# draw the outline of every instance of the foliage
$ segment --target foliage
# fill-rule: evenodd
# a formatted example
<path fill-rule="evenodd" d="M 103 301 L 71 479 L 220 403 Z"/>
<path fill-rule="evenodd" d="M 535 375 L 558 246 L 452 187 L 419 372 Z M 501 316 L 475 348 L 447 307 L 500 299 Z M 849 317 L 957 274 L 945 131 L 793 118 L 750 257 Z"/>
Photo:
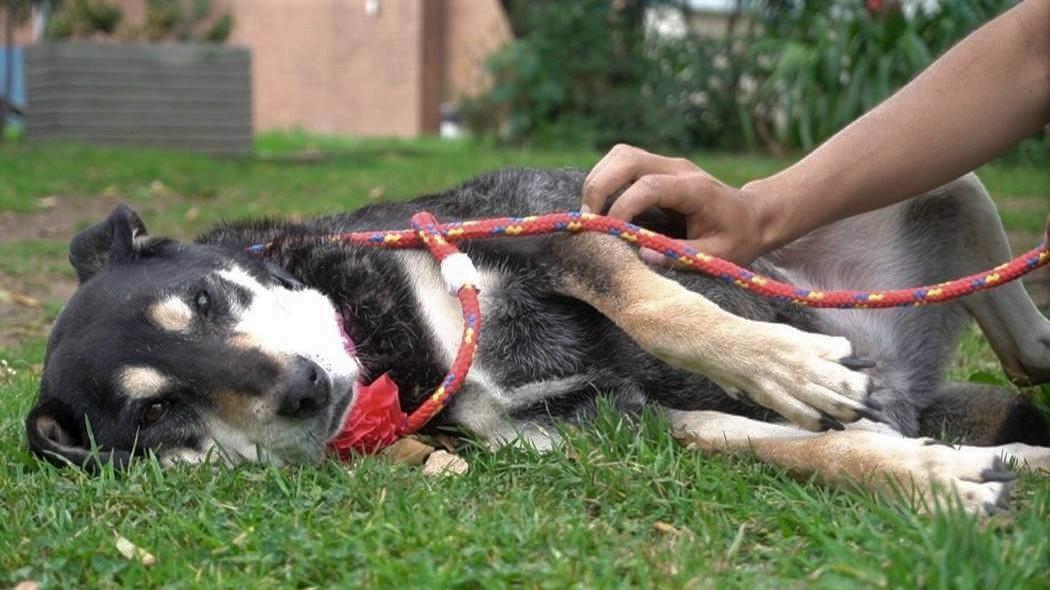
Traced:
<path fill-rule="evenodd" d="M 98 36 L 106 36 L 114 34 L 123 18 L 123 13 L 121 9 L 102 0 L 66 0 L 58 10 L 48 20 L 47 37 L 59 39 L 78 38 L 90 38 Z"/>
<path fill-rule="evenodd" d="M 574 0 L 566 2 L 542 1 L 513 4 L 514 28 L 523 34 L 492 57 L 487 66 L 492 78 L 492 89 L 481 96 L 464 100 L 466 120 L 477 133 L 500 128 L 502 137 L 511 141 L 604 146 L 621 141 L 690 149 L 701 146 L 735 147 L 741 120 L 735 96 L 741 72 L 742 47 L 733 40 L 706 40 L 688 32 L 682 38 L 664 39 L 646 34 L 645 14 L 650 9 L 680 10 L 679 3 L 666 0 L 637 0 L 630 2 L 606 0 Z"/>
<path fill-rule="evenodd" d="M 139 27 L 122 22 L 122 11 L 104 0 L 66 0 L 61 7 L 49 20 L 48 36 L 55 39 L 88 38 L 99 36 L 114 36 L 125 41 L 135 41 L 142 40 L 152 42 L 171 40 L 224 43 L 232 31 L 233 21 L 230 12 L 214 13 L 212 0 L 147 0 L 144 23 Z"/>
<path fill-rule="evenodd" d="M 656 34 L 646 28 L 644 15 L 647 10 L 686 11 L 683 3 L 670 0 L 567 0 L 509 1 L 513 27 L 518 37 L 490 60 L 491 89 L 463 102 L 466 119 L 476 133 L 498 131 L 501 138 L 519 143 L 581 143 L 602 148 L 621 140 L 656 148 L 677 149 L 754 147 L 810 149 L 892 93 L 959 39 L 1017 1 L 1013 0 L 946 0 L 933 4 L 912 1 L 905 10 L 897 0 L 741 0 L 745 12 L 731 14 L 725 35 L 712 39 L 689 27 L 677 34 Z M 1046 160 L 1046 151 L 1026 148 L 1024 154 Z"/>
<path fill-rule="evenodd" d="M 159 41 L 163 40 L 224 42 L 228 37 L 232 29 L 232 15 L 228 12 L 213 18 L 212 0 L 193 0 L 188 4 L 182 0 L 148 0 L 143 34 L 146 39 L 152 41 Z"/>
<path fill-rule="evenodd" d="M 1017 0 L 944 0 L 926 9 L 923 3 L 910 4 L 911 10 L 905 10 L 897 0 L 870 0 L 866 3 L 855 0 L 769 0 L 756 13 L 765 34 L 752 47 L 757 78 L 764 80 L 754 116 L 774 117 L 778 112 L 784 115 L 778 138 L 782 143 L 809 149 L 889 96 L 958 40 L 985 22 L 1014 4 Z"/>

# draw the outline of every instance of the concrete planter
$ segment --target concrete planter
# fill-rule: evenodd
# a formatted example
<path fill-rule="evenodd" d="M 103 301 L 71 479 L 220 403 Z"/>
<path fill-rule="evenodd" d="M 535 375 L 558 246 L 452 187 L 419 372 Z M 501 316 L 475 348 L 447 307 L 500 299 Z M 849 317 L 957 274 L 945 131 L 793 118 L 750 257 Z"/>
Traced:
<path fill-rule="evenodd" d="M 40 43 L 26 48 L 25 63 L 27 109 L 24 136 L 27 141 L 56 139 L 80 141 L 100 145 L 153 147 L 232 155 L 250 154 L 252 145 L 251 57 L 248 49 L 204 44 L 109 44 L 86 42 Z"/>

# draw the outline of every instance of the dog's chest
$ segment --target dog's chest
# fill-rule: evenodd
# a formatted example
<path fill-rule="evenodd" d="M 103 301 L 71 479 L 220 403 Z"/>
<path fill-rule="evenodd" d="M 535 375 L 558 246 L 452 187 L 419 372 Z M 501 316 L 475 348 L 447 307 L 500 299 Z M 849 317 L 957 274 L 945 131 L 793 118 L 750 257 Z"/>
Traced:
<path fill-rule="evenodd" d="M 447 365 L 451 363 L 459 347 L 463 331 L 463 320 L 461 307 L 458 299 L 449 293 L 436 264 L 429 254 L 422 252 L 406 251 L 399 253 L 401 263 L 411 288 L 413 301 L 421 316 L 425 329 L 437 350 L 442 362 Z M 478 285 L 482 315 L 491 310 L 498 299 L 503 278 L 499 272 L 489 269 L 479 269 L 480 284 Z M 484 371 L 482 367 L 476 365 L 471 373 L 476 375 Z"/>
<path fill-rule="evenodd" d="M 550 438 L 537 425 L 517 423 L 512 417 L 518 410 L 582 387 L 584 379 L 580 376 L 579 347 L 569 344 L 560 332 L 573 331 L 564 311 L 560 315 L 558 306 L 546 301 L 542 289 L 530 286 L 541 281 L 510 274 L 507 266 L 479 268 L 482 327 L 479 351 L 463 389 L 455 397 L 444 418 L 493 442 L 504 442 L 523 436 L 536 446 L 547 446 Z M 458 300 L 447 291 L 436 265 L 429 255 L 419 252 L 403 252 L 398 255 L 410 285 L 414 302 L 425 330 L 444 367 L 450 365 L 460 345 L 463 331 L 462 311 Z"/>

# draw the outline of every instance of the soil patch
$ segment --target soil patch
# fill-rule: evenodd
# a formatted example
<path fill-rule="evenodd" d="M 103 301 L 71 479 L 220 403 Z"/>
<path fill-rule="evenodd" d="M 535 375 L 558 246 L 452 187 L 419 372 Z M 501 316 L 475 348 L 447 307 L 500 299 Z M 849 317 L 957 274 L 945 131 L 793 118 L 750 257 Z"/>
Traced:
<path fill-rule="evenodd" d="M 122 200 L 114 196 L 101 196 L 97 197 L 46 197 L 38 200 L 38 209 L 29 213 L 19 213 L 8 211 L 0 212 L 0 244 L 9 243 L 33 239 L 69 239 L 78 230 L 91 223 L 97 223 L 106 217 Z"/>
<path fill-rule="evenodd" d="M 53 322 L 55 310 L 71 297 L 77 286 L 76 281 L 68 276 L 57 275 L 42 277 L 35 277 L 33 281 L 29 282 L 0 273 L 0 348 L 12 348 L 29 341 L 43 339 L 49 331 Z"/>
<path fill-rule="evenodd" d="M 31 340 L 45 337 L 51 325 L 56 310 L 69 299 L 76 288 L 76 280 L 68 275 L 49 272 L 16 277 L 0 272 L 0 348 L 13 347 Z M 0 245 L 29 240 L 49 239 L 67 241 L 80 229 L 104 219 L 122 199 L 116 196 L 46 197 L 39 200 L 37 210 L 27 213 L 0 211 Z M 148 206 L 152 209 L 162 204 L 155 201 Z"/>

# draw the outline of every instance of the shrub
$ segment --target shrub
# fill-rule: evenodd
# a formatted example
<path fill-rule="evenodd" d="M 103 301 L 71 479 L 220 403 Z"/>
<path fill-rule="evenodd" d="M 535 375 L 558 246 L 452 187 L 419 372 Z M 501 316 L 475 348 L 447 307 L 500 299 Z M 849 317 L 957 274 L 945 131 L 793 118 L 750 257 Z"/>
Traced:
<path fill-rule="evenodd" d="M 666 39 L 645 34 L 646 9 L 661 6 L 673 8 L 678 4 L 669 0 L 536 0 L 513 5 L 512 13 L 519 38 L 494 55 L 487 64 L 493 85 L 485 95 L 462 102 L 466 121 L 477 132 L 491 132 L 500 126 L 500 137 L 515 142 L 586 144 L 604 147 L 620 141 L 687 149 L 717 145 L 737 147 L 743 134 L 740 129 L 744 121 L 735 96 L 741 71 L 740 60 L 746 57 L 743 47 L 731 39 L 706 40 L 688 31 L 682 38 Z"/>
<path fill-rule="evenodd" d="M 749 9 L 740 19 L 748 26 L 729 27 L 724 37 L 712 40 L 687 29 L 681 36 L 646 34 L 645 14 L 648 9 L 686 10 L 680 0 L 524 0 L 508 3 L 517 39 L 495 54 L 487 64 L 492 83 L 489 92 L 462 102 L 466 122 L 477 133 L 493 133 L 510 142 L 587 144 L 602 149 L 620 140 L 660 149 L 733 148 L 763 146 L 772 150 L 812 147 L 887 97 L 962 37 L 1013 4 L 1017 0 L 942 0 L 928 9 L 925 2 L 909 2 L 905 8 L 896 0 L 740 0 Z M 1026 160 L 1039 149 L 1025 148 Z"/>
<path fill-rule="evenodd" d="M 765 35 L 752 46 L 756 67 L 769 66 L 767 72 L 757 71 L 755 76 L 764 79 L 755 112 L 767 116 L 778 111 L 784 115 L 777 138 L 782 144 L 809 149 L 889 96 L 958 40 L 988 20 L 1015 4 L 1017 0 L 944 0 L 926 10 L 923 3 L 912 3 L 909 11 L 895 0 L 781 0 L 765 2 L 757 14 Z"/>
<path fill-rule="evenodd" d="M 55 14 L 48 20 L 47 37 L 60 39 L 75 38 L 89 38 L 101 35 L 111 35 L 115 32 L 123 17 L 123 13 L 119 7 L 108 4 L 100 0 L 67 0 Z"/>
<path fill-rule="evenodd" d="M 141 27 L 133 26 L 120 27 L 122 20 L 122 11 L 104 0 L 66 0 L 49 20 L 47 32 L 49 37 L 54 39 L 89 38 L 100 36 L 115 36 L 125 41 L 144 40 L 154 42 L 167 40 L 212 42 L 223 43 L 232 31 L 233 20 L 229 13 L 214 15 L 212 0 L 147 0 L 145 20 Z"/>

